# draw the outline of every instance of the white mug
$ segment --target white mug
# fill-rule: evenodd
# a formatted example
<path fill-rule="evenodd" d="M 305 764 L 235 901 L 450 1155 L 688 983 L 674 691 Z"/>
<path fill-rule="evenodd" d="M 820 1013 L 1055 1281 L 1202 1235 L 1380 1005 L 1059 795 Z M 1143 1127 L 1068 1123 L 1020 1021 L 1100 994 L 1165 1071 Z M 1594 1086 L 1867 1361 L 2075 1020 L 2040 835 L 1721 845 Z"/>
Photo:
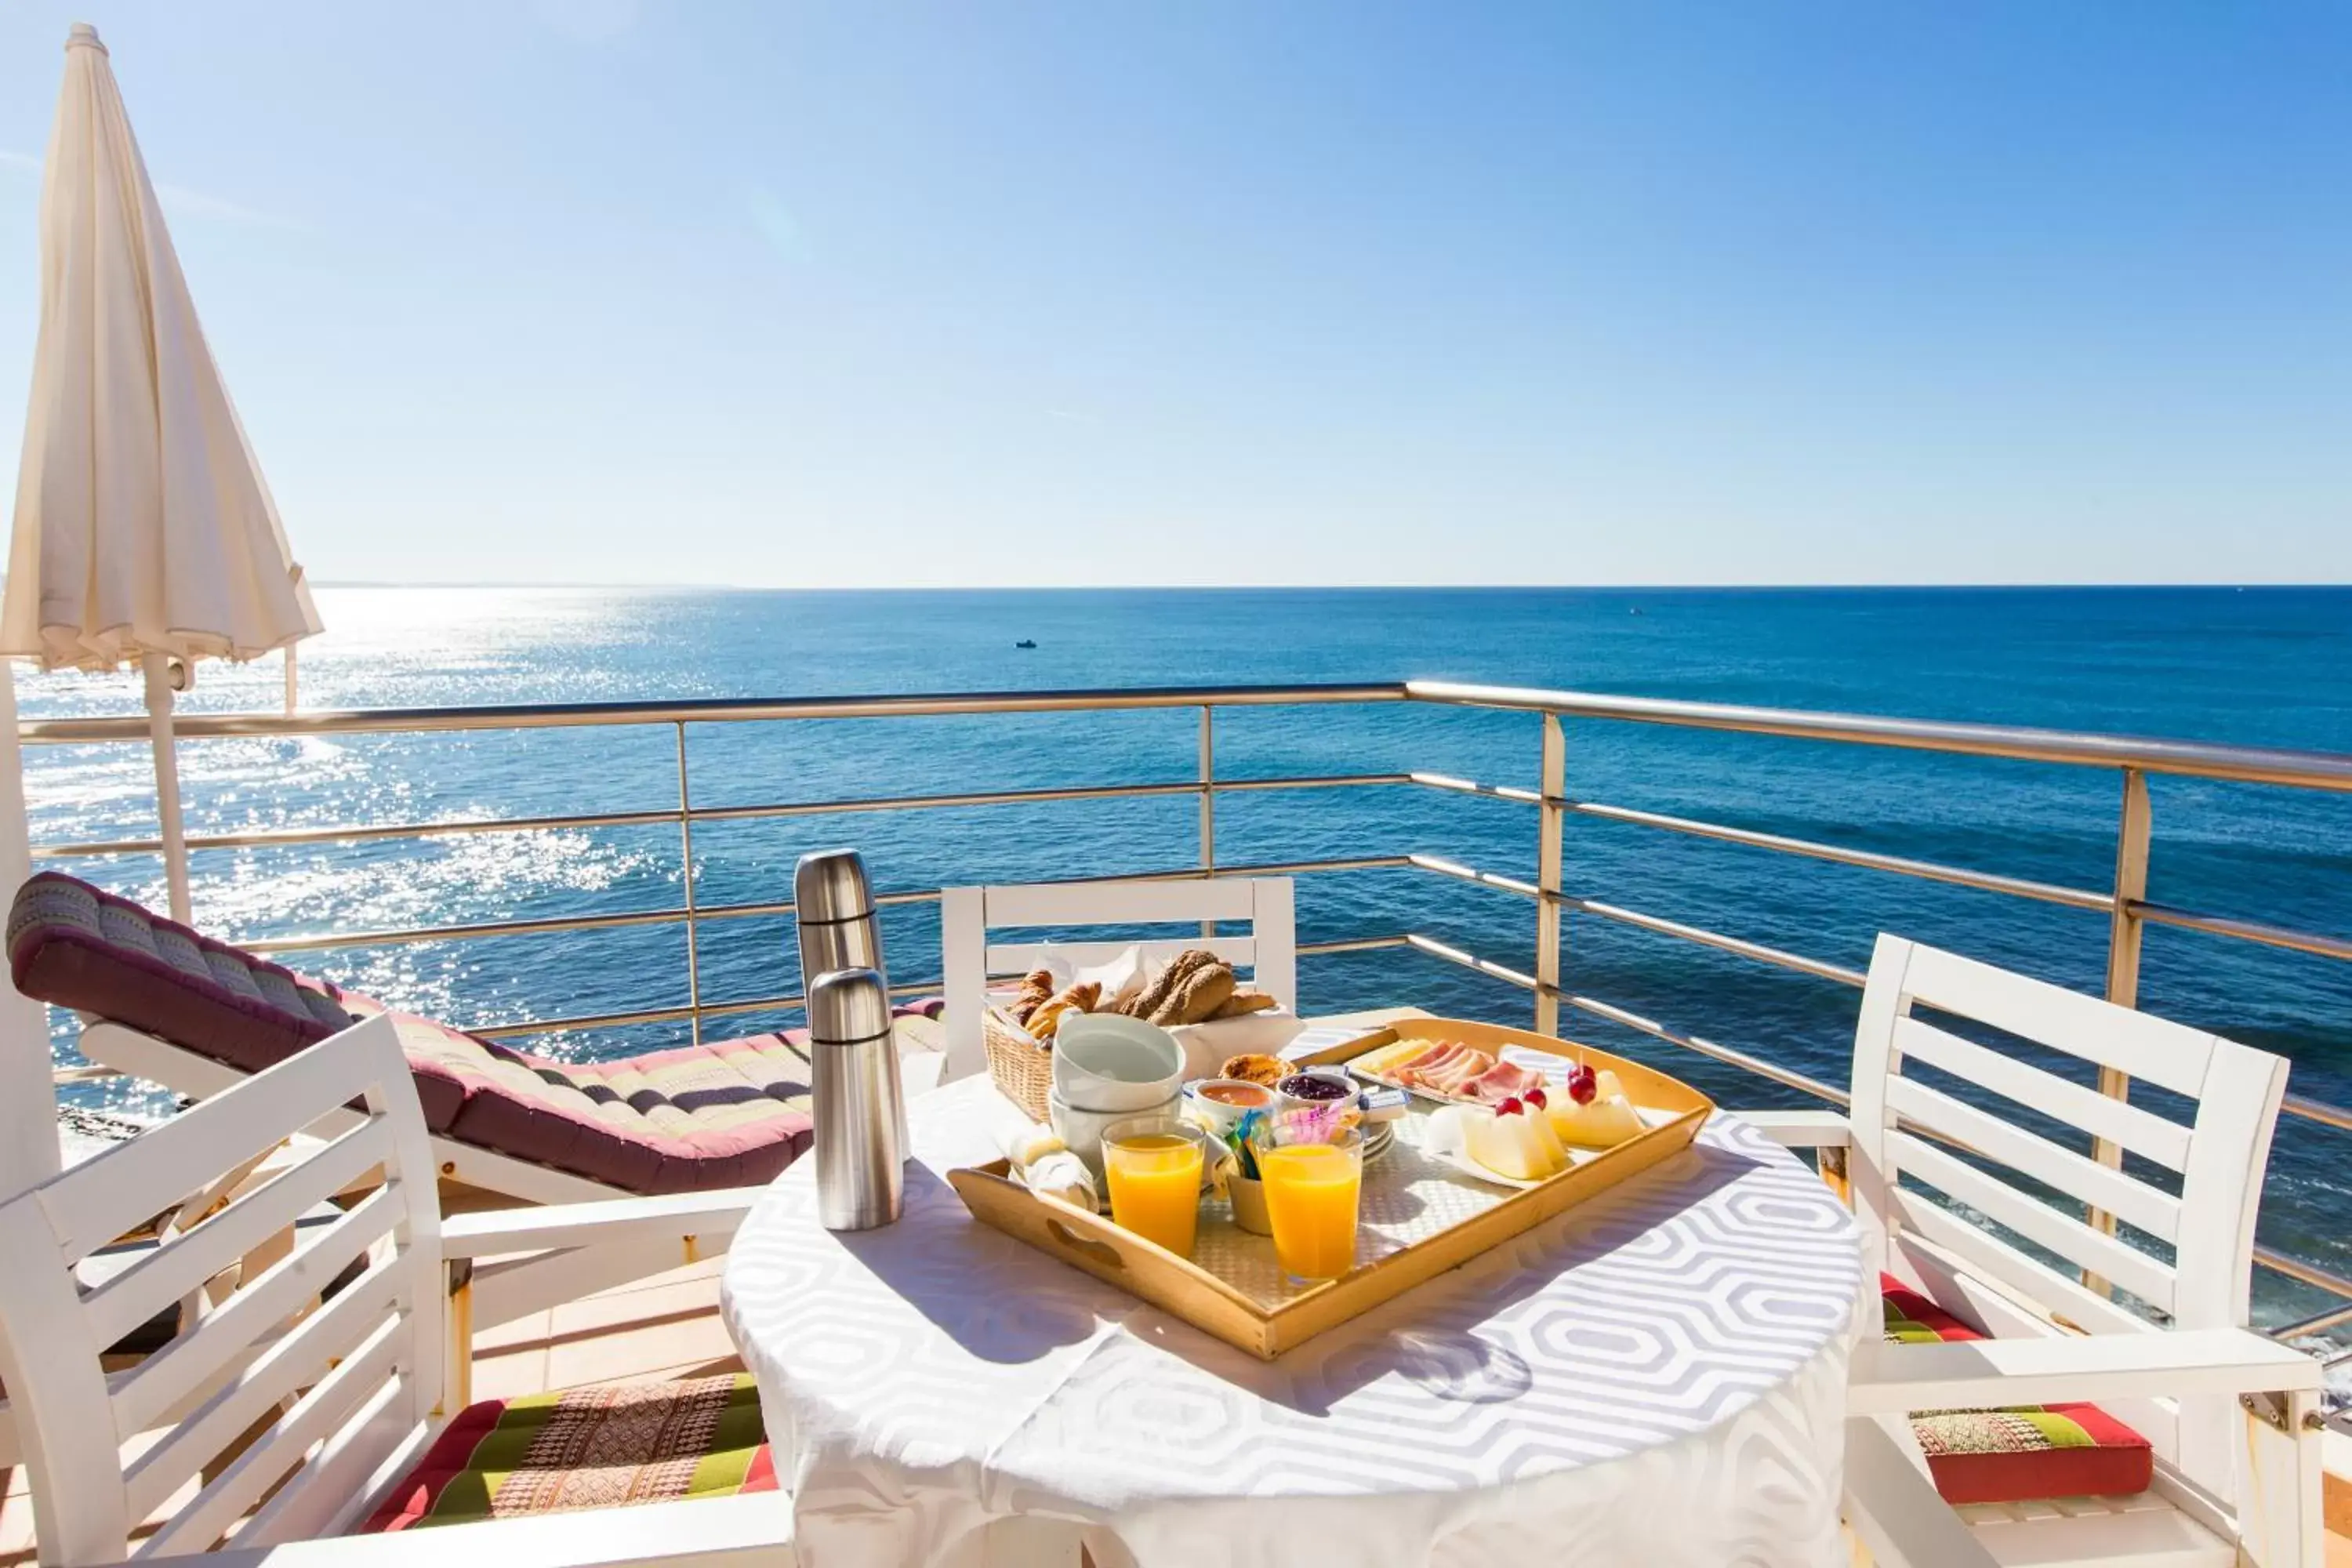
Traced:
<path fill-rule="evenodd" d="M 1052 1069 L 1055 1097 L 1072 1110 L 1134 1115 L 1160 1109 L 1180 1092 L 1184 1074 L 1184 1050 L 1165 1029 L 1120 1014 L 1086 1014 L 1066 1016 L 1054 1039 Z"/>

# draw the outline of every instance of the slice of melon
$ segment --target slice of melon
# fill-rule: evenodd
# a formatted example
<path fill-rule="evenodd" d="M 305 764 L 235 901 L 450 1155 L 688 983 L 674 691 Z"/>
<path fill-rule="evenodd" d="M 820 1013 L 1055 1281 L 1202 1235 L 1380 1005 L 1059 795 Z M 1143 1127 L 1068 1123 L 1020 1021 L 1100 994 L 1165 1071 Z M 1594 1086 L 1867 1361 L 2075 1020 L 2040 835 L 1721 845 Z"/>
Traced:
<path fill-rule="evenodd" d="M 1579 1105 L 1566 1093 L 1552 1095 L 1548 1110 L 1550 1128 L 1563 1143 L 1593 1148 L 1611 1148 L 1643 1132 L 1644 1125 L 1631 1101 L 1621 1092 L 1607 1092 L 1614 1075 L 1601 1074 L 1601 1089 L 1590 1104 Z"/>
<path fill-rule="evenodd" d="M 1466 1151 L 1473 1161 L 1497 1174 L 1517 1181 L 1539 1181 L 1565 1168 L 1567 1161 L 1559 1141 L 1540 1114 L 1530 1109 L 1507 1115 L 1464 1106 Z"/>

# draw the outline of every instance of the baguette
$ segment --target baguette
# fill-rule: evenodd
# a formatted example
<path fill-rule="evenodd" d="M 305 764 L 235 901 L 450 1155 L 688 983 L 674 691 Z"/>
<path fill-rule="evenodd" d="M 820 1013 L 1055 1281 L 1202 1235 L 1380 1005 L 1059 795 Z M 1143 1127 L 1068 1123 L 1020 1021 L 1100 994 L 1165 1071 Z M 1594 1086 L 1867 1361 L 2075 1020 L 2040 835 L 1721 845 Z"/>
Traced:
<path fill-rule="evenodd" d="M 1218 1021 L 1243 1016 L 1276 1006 L 1276 999 L 1263 992 L 1236 988 L 1227 1000 L 1208 1016 L 1208 1021 Z"/>
<path fill-rule="evenodd" d="M 1202 950 L 1187 950 L 1179 953 L 1135 996 L 1121 1004 L 1118 1010 L 1131 1016 L 1157 1022 L 1155 1016 L 1194 972 L 1220 963 L 1213 954 Z"/>
<path fill-rule="evenodd" d="M 1205 1021 L 1233 995 L 1236 983 L 1234 969 L 1217 961 L 1193 968 L 1147 1020 L 1164 1026 Z"/>

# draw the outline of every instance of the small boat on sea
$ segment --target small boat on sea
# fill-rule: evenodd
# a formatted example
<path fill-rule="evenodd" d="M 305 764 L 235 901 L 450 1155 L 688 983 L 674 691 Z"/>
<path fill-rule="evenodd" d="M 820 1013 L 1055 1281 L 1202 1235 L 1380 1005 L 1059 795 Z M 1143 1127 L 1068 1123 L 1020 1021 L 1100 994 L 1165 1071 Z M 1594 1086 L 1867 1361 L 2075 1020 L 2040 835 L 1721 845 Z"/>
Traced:
<path fill-rule="evenodd" d="M 1034 639 L 1024 638 L 1016 641 L 1015 646 L 1016 649 L 1024 650 L 1034 650 L 1038 645 Z"/>

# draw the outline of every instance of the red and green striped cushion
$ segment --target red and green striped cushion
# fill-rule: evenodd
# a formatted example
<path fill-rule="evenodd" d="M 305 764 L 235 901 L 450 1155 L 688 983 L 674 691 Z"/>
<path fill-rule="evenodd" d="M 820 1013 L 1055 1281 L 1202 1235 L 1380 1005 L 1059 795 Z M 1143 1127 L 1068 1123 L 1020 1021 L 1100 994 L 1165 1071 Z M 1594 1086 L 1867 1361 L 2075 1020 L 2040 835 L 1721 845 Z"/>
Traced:
<path fill-rule="evenodd" d="M 437 1438 L 418 1468 L 396 1486 L 360 1531 L 363 1533 L 775 1489 L 777 1485 L 755 1390 L 748 1374 L 571 1391 L 467 1406 Z"/>
<path fill-rule="evenodd" d="M 2152 1481 L 2153 1456 L 2147 1439 L 2094 1404 L 2053 1404 L 2045 1405 L 1913 1413 L 1911 1421 L 1940 1496 L 1953 1504 L 2017 1502 L 2077 1496 L 2143 1492 Z M 1984 1336 L 1922 1296 L 1882 1276 L 1885 1339 L 1904 1343 L 1979 1340 Z"/>

